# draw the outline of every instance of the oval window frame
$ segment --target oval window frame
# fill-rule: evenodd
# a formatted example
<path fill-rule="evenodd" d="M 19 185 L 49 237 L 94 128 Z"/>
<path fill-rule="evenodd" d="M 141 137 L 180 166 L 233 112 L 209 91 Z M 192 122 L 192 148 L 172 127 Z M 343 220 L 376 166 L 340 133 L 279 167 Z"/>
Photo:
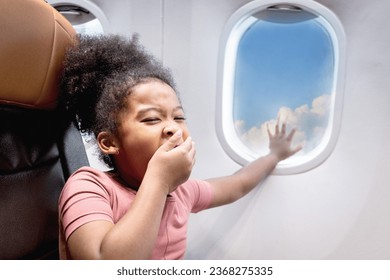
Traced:
<path fill-rule="evenodd" d="M 103 33 L 110 33 L 111 31 L 111 27 L 107 18 L 102 10 L 95 4 L 89 1 L 83 0 L 76 0 L 78 1 L 70 0 L 65 1 L 63 0 L 48 0 L 48 3 L 54 7 L 59 6 L 65 5 L 69 5 L 78 6 L 89 11 L 90 12 L 94 15 L 96 19 L 98 19 L 102 27 L 103 31 Z"/>
<path fill-rule="evenodd" d="M 252 15 L 276 5 L 290 5 L 293 7 L 297 7 L 324 19 L 324 25 L 331 36 L 334 48 L 335 62 L 331 108 L 329 122 L 326 132 L 320 144 L 313 150 L 305 156 L 301 157 L 293 157 L 285 161 L 280 162 L 273 171 L 273 174 L 282 175 L 295 174 L 308 171 L 322 164 L 330 155 L 334 149 L 340 131 L 343 103 L 344 80 L 345 66 L 346 37 L 342 24 L 336 15 L 326 7 L 314 1 L 308 0 L 285 1 L 265 0 L 255 0 L 241 7 L 228 19 L 221 36 L 218 63 L 217 86 L 216 115 L 216 130 L 218 138 L 225 152 L 238 164 L 245 165 L 256 158 L 253 152 L 241 142 L 234 128 L 233 109 L 234 83 L 235 62 L 238 45 L 243 34 L 247 27 L 242 25 Z"/>

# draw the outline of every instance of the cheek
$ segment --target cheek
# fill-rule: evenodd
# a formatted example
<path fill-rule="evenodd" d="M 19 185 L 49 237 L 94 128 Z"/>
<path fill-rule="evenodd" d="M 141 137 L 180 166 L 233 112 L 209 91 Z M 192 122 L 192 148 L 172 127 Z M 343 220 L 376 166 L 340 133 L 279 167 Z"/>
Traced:
<path fill-rule="evenodd" d="M 131 136 L 129 140 L 124 143 L 123 142 L 123 147 L 126 151 L 126 152 L 129 156 L 133 155 L 135 157 L 140 157 L 144 158 L 151 157 L 158 148 L 159 147 L 159 143 L 155 138 L 149 137 L 136 138 L 130 139 L 132 138 Z"/>
<path fill-rule="evenodd" d="M 120 152 L 121 162 L 123 168 L 131 169 L 135 174 L 140 174 L 142 175 L 145 171 L 147 167 L 149 161 L 160 145 L 154 141 L 143 139 L 143 141 L 134 141 L 138 139 L 133 139 L 133 141 L 127 141 L 126 143 L 123 143 L 122 152 Z"/>

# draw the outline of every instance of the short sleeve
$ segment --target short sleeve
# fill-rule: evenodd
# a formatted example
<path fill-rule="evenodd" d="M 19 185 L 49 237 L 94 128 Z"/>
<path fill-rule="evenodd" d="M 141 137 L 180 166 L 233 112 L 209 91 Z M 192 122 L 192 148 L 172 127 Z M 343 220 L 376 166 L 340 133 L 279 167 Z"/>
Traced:
<path fill-rule="evenodd" d="M 104 187 L 106 179 L 104 173 L 90 168 L 82 168 L 75 172 L 68 180 L 64 187 L 59 200 L 59 217 L 64 234 L 65 240 L 79 227 L 89 222 L 96 220 L 102 220 L 113 221 L 113 213 L 112 208 L 110 205 L 110 198 L 109 191 Z"/>
<path fill-rule="evenodd" d="M 199 180 L 190 180 L 185 183 L 189 185 L 186 187 L 192 192 L 191 194 L 191 198 L 192 204 L 191 211 L 193 214 L 206 209 L 210 206 L 212 199 L 213 194 L 211 186 L 208 182 Z"/>

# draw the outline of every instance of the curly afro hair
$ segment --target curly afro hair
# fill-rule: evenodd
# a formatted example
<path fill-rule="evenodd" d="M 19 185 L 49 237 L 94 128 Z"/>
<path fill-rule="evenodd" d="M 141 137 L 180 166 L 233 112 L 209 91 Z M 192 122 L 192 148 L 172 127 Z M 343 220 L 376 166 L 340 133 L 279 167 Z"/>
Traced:
<path fill-rule="evenodd" d="M 64 61 L 64 65 L 60 87 L 61 95 L 60 106 L 66 111 L 66 115 L 75 122 L 80 131 L 84 133 L 92 134 L 96 137 L 101 131 L 107 131 L 116 134 L 118 125 L 117 120 L 120 112 L 126 108 L 126 100 L 133 87 L 156 78 L 169 85 L 176 91 L 174 81 L 170 71 L 165 67 L 141 46 L 136 35 L 130 39 L 117 35 L 102 35 L 96 36 L 80 35 L 78 44 L 68 50 Z M 112 159 L 107 155 L 101 154 L 101 158 L 110 168 L 115 168 Z"/>

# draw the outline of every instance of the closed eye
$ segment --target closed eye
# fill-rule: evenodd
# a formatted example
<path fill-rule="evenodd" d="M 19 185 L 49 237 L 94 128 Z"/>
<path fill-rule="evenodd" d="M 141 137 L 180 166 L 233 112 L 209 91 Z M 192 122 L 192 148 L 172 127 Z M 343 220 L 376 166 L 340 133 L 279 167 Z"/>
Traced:
<path fill-rule="evenodd" d="M 181 117 L 175 117 L 174 119 L 178 121 L 184 121 L 187 119 L 183 116 L 179 116 Z"/>
<path fill-rule="evenodd" d="M 141 122 L 143 123 L 147 123 L 154 124 L 152 123 L 157 123 L 161 120 L 158 118 L 144 118 L 146 119 L 142 119 Z"/>

